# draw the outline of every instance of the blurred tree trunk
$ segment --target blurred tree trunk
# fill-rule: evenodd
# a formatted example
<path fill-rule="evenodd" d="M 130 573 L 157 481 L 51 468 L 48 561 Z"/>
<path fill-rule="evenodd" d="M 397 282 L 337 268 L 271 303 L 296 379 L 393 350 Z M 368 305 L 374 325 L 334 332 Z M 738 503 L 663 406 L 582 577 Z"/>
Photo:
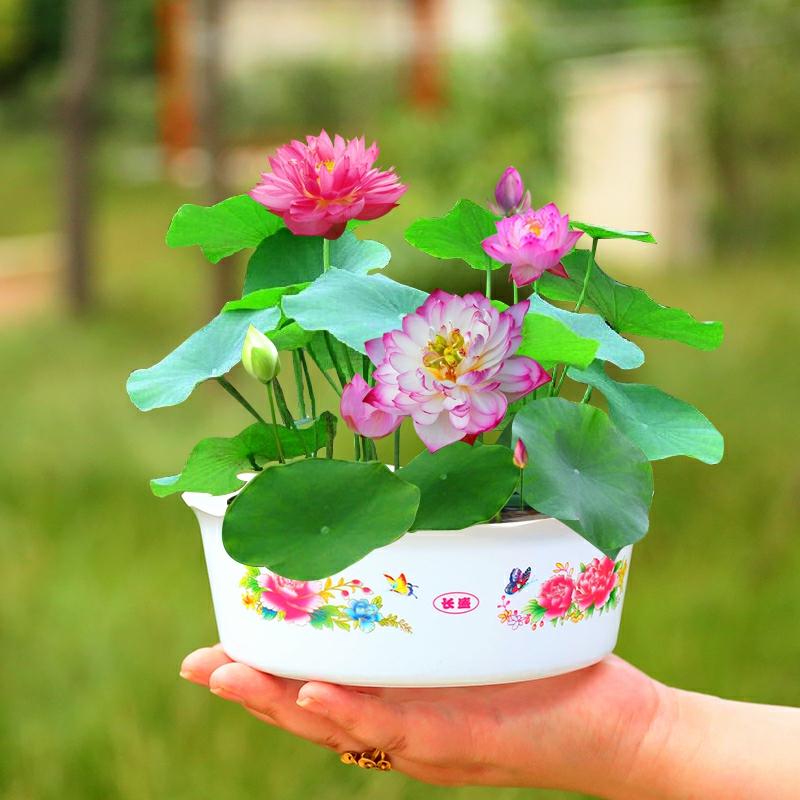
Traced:
<path fill-rule="evenodd" d="M 158 124 L 160 139 L 165 161 L 168 168 L 185 152 L 194 145 L 196 137 L 193 76 L 190 35 L 192 11 L 189 0 L 158 0 L 156 8 L 156 21 L 158 36 L 157 62 L 159 104 Z"/>
<path fill-rule="evenodd" d="M 217 203 L 227 196 L 224 170 L 222 136 L 219 124 L 223 114 L 220 45 L 220 22 L 223 0 L 194 0 L 196 26 L 194 48 L 195 52 L 198 144 L 204 154 L 206 166 L 205 199 L 207 204 Z M 213 296 L 214 313 L 234 295 L 234 259 L 228 258 L 212 266 Z"/>
<path fill-rule="evenodd" d="M 440 54 L 439 21 L 439 0 L 411 0 L 413 19 L 413 42 L 411 70 L 411 99 L 414 106 L 421 109 L 439 108 L 442 103 L 442 88 Z"/>
<path fill-rule="evenodd" d="M 91 157 L 95 133 L 94 104 L 100 68 L 101 46 L 106 12 L 104 0 L 73 0 L 69 5 L 63 66 L 64 74 L 64 86 L 62 102 L 63 168 L 64 283 L 70 308 L 77 315 L 87 311 L 92 301 L 91 280 L 92 275 L 89 236 L 91 220 Z"/>

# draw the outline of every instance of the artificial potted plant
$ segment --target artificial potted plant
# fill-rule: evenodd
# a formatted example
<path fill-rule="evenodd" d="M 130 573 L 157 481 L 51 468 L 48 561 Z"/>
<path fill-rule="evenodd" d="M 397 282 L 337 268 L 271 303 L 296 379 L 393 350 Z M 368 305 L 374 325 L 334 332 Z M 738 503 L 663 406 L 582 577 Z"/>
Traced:
<path fill-rule="evenodd" d="M 615 646 L 632 545 L 646 534 L 653 489 L 651 461 L 681 454 L 716 464 L 723 454 L 722 436 L 698 410 L 652 386 L 618 381 L 606 368 L 636 369 L 645 357 L 628 335 L 651 336 L 709 350 L 721 343 L 722 326 L 655 303 L 645 292 L 612 279 L 596 262 L 598 242 L 612 237 L 654 243 L 649 232 L 617 230 L 571 221 L 553 203 L 535 209 L 516 169 L 505 170 L 490 208 L 462 199 L 443 217 L 416 220 L 405 233 L 408 243 L 435 258 L 460 259 L 476 272 L 476 290 L 463 296 L 402 285 L 379 273 L 391 259 L 385 246 L 362 237 L 362 224 L 388 213 L 406 190 L 394 172 L 376 169 L 377 146 L 325 134 L 279 148 L 255 189 L 210 207 L 182 206 L 166 234 L 169 246 L 199 245 L 211 262 L 252 247 L 241 298 L 228 303 L 213 320 L 153 367 L 132 372 L 126 388 L 142 411 L 181 403 L 202 381 L 215 380 L 251 414 L 250 424 L 233 437 L 204 439 L 195 446 L 180 474 L 150 482 L 158 497 L 180 492 L 199 518 L 221 642 L 231 657 L 278 675 L 362 685 L 437 686 L 505 682 L 555 674 L 595 663 Z M 259 409 L 246 400 L 225 376 L 241 361 L 248 375 L 266 386 Z M 401 453 L 400 428 L 411 425 L 421 443 L 419 455 Z M 314 389 L 324 379 L 338 396 L 338 407 L 321 409 Z M 492 298 L 494 276 L 512 280 L 511 306 Z M 351 433 L 353 459 L 333 458 L 335 438 Z M 375 441 L 391 437 L 392 464 L 379 460 Z M 609 413 L 592 403 L 602 394 Z"/>

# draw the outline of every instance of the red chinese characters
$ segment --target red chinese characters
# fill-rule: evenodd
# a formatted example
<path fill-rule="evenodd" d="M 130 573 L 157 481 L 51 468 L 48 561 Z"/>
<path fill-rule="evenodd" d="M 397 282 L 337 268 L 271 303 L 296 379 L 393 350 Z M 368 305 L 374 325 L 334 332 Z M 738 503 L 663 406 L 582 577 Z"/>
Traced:
<path fill-rule="evenodd" d="M 434 598 L 433 603 L 434 608 L 442 613 L 451 614 L 463 614 L 468 613 L 474 610 L 478 607 L 480 602 L 477 596 L 469 592 L 462 592 L 455 591 L 443 593 Z"/>

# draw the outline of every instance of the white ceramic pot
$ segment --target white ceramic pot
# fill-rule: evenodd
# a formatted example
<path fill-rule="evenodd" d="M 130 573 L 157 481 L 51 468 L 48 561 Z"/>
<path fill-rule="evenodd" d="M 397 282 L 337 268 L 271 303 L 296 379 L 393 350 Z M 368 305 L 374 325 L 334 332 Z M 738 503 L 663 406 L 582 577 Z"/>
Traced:
<path fill-rule="evenodd" d="M 623 549 L 614 563 L 561 522 L 540 516 L 513 522 L 477 525 L 462 531 L 414 532 L 370 553 L 356 564 L 324 581 L 291 582 L 262 569 L 247 568 L 232 559 L 223 548 L 221 532 L 227 498 L 186 492 L 183 499 L 196 512 L 200 525 L 220 640 L 229 657 L 275 675 L 363 686 L 438 687 L 504 683 L 551 676 L 591 665 L 613 651 L 617 638 L 631 548 Z"/>

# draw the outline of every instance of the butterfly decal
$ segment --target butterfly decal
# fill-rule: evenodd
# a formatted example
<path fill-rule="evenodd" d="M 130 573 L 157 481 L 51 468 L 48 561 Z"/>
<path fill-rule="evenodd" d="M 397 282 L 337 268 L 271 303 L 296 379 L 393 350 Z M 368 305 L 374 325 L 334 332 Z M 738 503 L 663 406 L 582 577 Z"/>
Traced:
<path fill-rule="evenodd" d="M 404 573 L 400 573 L 398 577 L 394 577 L 384 573 L 384 577 L 389 581 L 390 587 L 390 591 L 406 596 L 411 597 L 418 598 L 418 596 L 415 592 L 419 586 L 408 581 Z"/>
<path fill-rule="evenodd" d="M 527 584 L 531 576 L 531 567 L 529 566 L 524 571 L 519 568 L 512 569 L 509 578 L 509 582 L 505 590 L 505 594 L 512 595 L 522 590 Z"/>

